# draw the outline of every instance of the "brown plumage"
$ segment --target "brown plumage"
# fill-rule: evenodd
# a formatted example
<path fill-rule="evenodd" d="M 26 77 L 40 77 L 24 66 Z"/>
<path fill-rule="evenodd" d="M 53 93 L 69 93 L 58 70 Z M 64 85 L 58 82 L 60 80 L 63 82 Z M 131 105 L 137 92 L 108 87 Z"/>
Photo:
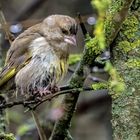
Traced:
<path fill-rule="evenodd" d="M 53 87 L 62 79 L 67 70 L 68 65 L 67 62 L 69 54 L 69 47 L 77 45 L 76 44 L 75 36 L 77 32 L 77 26 L 76 21 L 72 18 L 68 16 L 60 15 L 52 15 L 43 20 L 44 21 L 40 23 L 31 27 L 18 36 L 14 41 L 11 46 L 7 54 L 5 66 L 2 71 L 0 75 L 0 87 L 7 83 L 11 78 L 15 77 L 15 81 L 18 92 L 25 94 L 33 92 L 35 90 L 42 92 L 48 91 L 48 88 Z"/>

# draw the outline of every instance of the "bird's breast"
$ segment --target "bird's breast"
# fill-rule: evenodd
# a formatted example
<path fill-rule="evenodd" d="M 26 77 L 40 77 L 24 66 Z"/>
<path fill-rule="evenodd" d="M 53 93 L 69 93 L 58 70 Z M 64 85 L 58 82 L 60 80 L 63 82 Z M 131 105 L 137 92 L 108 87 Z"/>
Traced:
<path fill-rule="evenodd" d="M 60 59 L 55 55 L 51 53 L 52 54 L 44 55 L 37 55 L 34 57 L 32 59 L 28 64 L 17 73 L 16 77 L 15 81 L 16 80 L 17 87 L 20 87 L 21 91 L 20 92 L 26 93 L 24 92 L 29 92 L 30 88 L 34 88 L 33 89 L 37 87 L 38 88 L 45 87 L 48 85 L 53 83 L 55 85 L 61 80 L 62 80 L 67 71 L 68 66 L 67 62 L 68 61 L 64 59 Z"/>
<path fill-rule="evenodd" d="M 18 72 L 16 76 L 15 80 L 17 87 L 19 87 L 21 93 L 27 93 L 30 91 L 31 87 L 32 89 L 37 88 L 37 89 L 46 87 L 50 84 L 56 84 L 63 78 L 67 71 L 68 66 L 67 62 L 67 58 L 65 57 L 59 56 L 62 54 L 58 55 L 58 53 L 53 48 L 53 47 L 48 44 L 44 37 L 39 37 L 33 41 L 29 47 L 30 50 L 32 55 L 32 58 L 29 63 Z"/>

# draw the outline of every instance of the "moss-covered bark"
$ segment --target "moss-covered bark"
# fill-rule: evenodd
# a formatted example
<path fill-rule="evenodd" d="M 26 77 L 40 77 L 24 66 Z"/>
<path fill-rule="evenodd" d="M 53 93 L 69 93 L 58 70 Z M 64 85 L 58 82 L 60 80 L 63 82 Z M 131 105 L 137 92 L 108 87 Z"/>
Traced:
<path fill-rule="evenodd" d="M 139 140 L 140 138 L 140 12 L 140 8 L 138 4 L 136 0 L 133 4 L 131 9 L 128 14 L 127 18 L 123 24 L 114 44 L 113 49 L 114 56 L 113 61 L 114 65 L 117 69 L 124 80 L 124 81 L 126 85 L 126 90 L 118 97 L 120 98 L 113 99 L 112 110 L 112 116 L 113 136 L 114 140 Z M 115 93 L 110 93 L 113 94 Z"/>
<path fill-rule="evenodd" d="M 1 133 L 4 133 L 6 129 L 6 114 L 5 109 L 0 109 L 0 136 L 1 138 Z M 2 33 L 0 33 L 0 71 L 2 66 L 3 66 L 2 55 Z M 0 96 L 0 103 L 1 105 L 4 101 L 5 103 L 5 98 L 1 95 Z"/>

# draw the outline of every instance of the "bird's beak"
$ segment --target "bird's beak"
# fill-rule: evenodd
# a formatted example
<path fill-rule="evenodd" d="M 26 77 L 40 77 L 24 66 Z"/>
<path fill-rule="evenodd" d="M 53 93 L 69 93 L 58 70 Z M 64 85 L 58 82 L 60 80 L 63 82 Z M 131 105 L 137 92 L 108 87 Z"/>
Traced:
<path fill-rule="evenodd" d="M 64 41 L 68 43 L 69 44 L 74 45 L 72 46 L 77 46 L 76 37 L 75 35 L 70 35 L 72 36 L 64 36 Z"/>

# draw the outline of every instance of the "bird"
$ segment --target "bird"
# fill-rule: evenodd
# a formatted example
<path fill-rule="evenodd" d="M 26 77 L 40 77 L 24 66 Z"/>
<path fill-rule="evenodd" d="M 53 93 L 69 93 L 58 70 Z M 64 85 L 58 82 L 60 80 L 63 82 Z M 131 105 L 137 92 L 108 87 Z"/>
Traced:
<path fill-rule="evenodd" d="M 4 67 L 0 73 L 0 88 L 2 87 L 12 79 L 16 88 L 17 95 L 18 94 L 31 96 L 35 95 L 40 96 L 46 95 L 53 92 L 56 88 L 58 83 L 62 80 L 64 76 L 67 72 L 68 66 L 68 61 L 70 50 L 69 52 L 70 47 L 77 46 L 76 36 L 78 28 L 78 25 L 75 19 L 69 16 L 65 15 L 55 15 L 51 15 L 47 17 L 41 22 L 37 24 L 30 27 L 18 36 L 12 43 L 7 53 Z"/>

